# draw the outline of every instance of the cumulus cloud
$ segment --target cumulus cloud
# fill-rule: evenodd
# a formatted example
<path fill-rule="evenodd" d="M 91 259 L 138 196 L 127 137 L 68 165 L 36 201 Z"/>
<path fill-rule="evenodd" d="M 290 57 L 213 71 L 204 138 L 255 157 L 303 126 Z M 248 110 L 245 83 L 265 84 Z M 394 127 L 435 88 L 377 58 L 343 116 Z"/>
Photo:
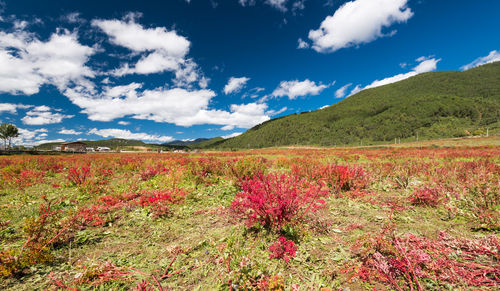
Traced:
<path fill-rule="evenodd" d="M 88 115 L 89 119 L 97 121 L 109 121 L 127 116 L 136 119 L 151 120 L 157 122 L 164 122 L 171 123 L 181 126 L 188 126 L 204 124 L 228 125 L 241 128 L 248 128 L 270 119 L 267 110 L 267 105 L 254 103 L 239 105 L 234 104 L 230 106 L 230 111 L 209 109 L 210 100 L 216 95 L 213 91 L 205 89 L 197 90 L 190 90 L 179 88 L 170 89 L 161 87 L 156 89 L 140 90 L 143 84 L 135 83 L 127 85 L 111 87 L 106 87 L 102 93 L 96 95 L 95 92 L 88 92 L 84 87 L 78 88 L 70 88 L 63 93 L 75 104 L 82 108 L 84 113 Z"/>
<path fill-rule="evenodd" d="M 63 142 L 65 141 L 61 139 L 49 140 L 43 139 L 48 136 L 47 135 L 48 130 L 44 128 L 34 129 L 29 130 L 31 129 L 18 128 L 19 133 L 18 137 L 13 139 L 13 143 L 16 145 L 34 146 L 45 143 L 52 142 Z"/>
<path fill-rule="evenodd" d="M 408 0 L 354 0 L 346 3 L 336 10 L 334 14 L 325 18 L 318 29 L 309 31 L 309 38 L 313 43 L 312 48 L 319 52 L 332 52 L 340 49 L 374 41 L 376 39 L 388 35 L 392 35 L 397 31 L 393 30 L 387 34 L 383 33 L 383 29 L 389 27 L 395 23 L 405 22 L 413 16 L 413 12 L 407 6 Z"/>
<path fill-rule="evenodd" d="M 397 75 L 380 80 L 376 80 L 362 89 L 358 84 L 351 92 L 350 95 L 352 95 L 366 89 L 373 88 L 393 83 L 404 80 L 422 73 L 430 72 L 436 70 L 437 64 L 441 59 L 432 58 L 426 57 L 421 57 L 417 59 L 420 63 L 409 72 L 401 74 L 397 74 Z"/>
<path fill-rule="evenodd" d="M 89 57 L 95 53 L 95 49 L 79 43 L 76 34 L 65 30 L 61 30 L 51 35 L 47 41 L 42 41 L 32 34 L 19 29 L 9 33 L 0 31 L 0 92 L 6 92 L 14 95 L 21 94 L 30 95 L 38 93 L 40 86 L 44 84 L 51 84 L 56 86 L 61 89 L 72 83 L 82 83 L 86 77 L 93 77 L 94 73 L 90 68 L 85 65 L 89 59 Z"/>
<path fill-rule="evenodd" d="M 336 89 L 335 96 L 337 98 L 342 98 L 346 95 L 346 91 L 352 84 L 353 83 L 348 83 L 350 84 L 347 84 L 343 86 L 337 90 Z"/>
<path fill-rule="evenodd" d="M 57 133 L 67 135 L 79 135 L 83 133 L 83 132 L 76 131 L 72 129 L 62 129 Z"/>
<path fill-rule="evenodd" d="M 0 93 L 20 94 L 31 95 L 37 93 L 42 85 L 49 84 L 57 86 L 58 90 L 74 104 L 81 108 L 91 121 L 111 121 L 123 117 L 169 123 L 184 126 L 211 124 L 234 128 L 248 128 L 270 119 L 274 111 L 268 109 L 265 103 L 233 104 L 225 109 L 215 109 L 210 106 L 216 94 L 213 90 L 206 89 L 210 80 L 204 76 L 196 63 L 187 56 L 191 43 L 175 31 L 160 27 L 144 27 L 136 22 L 137 14 L 131 14 L 123 19 L 104 20 L 100 19 L 92 21 L 92 25 L 103 31 L 108 37 L 111 44 L 129 49 L 137 60 L 106 73 L 93 71 L 87 64 L 91 56 L 101 49 L 96 46 L 91 47 L 80 44 L 76 32 L 59 29 L 46 40 L 41 40 L 36 34 L 25 31 L 22 25 L 10 32 L 0 31 Z M 145 74 L 159 73 L 164 71 L 172 71 L 175 76 L 172 81 L 173 86 L 167 85 L 155 88 L 142 88 L 144 84 L 136 83 L 110 82 L 109 75 L 122 76 L 130 73 Z M 36 125 L 61 123 L 64 119 L 74 117 L 50 108 L 38 107 L 30 109 L 22 119 L 23 124 Z M 21 107 L 9 105 L 2 105 L 2 112 L 14 113 Z M 237 90 L 249 80 L 240 79 L 238 84 L 227 92 Z M 98 74 L 103 76 L 105 81 L 96 83 L 95 78 Z M 202 89 L 197 89 L 193 84 L 197 84 Z"/>
<path fill-rule="evenodd" d="M 11 114 L 15 114 L 17 113 L 17 109 L 24 109 L 31 108 L 34 106 L 30 105 L 17 104 L 7 103 L 0 103 L 0 114 L 7 112 Z"/>
<path fill-rule="evenodd" d="M 112 74 L 116 76 L 122 76 L 130 74 L 146 74 L 161 73 L 167 71 L 175 73 L 176 78 L 173 83 L 177 86 L 188 86 L 192 83 L 202 78 L 200 71 L 196 63 L 192 59 L 186 58 L 191 45 L 190 41 L 173 30 L 168 30 L 164 27 L 146 28 L 135 22 L 136 15 L 130 14 L 125 19 L 121 20 L 116 19 L 108 20 L 93 20 L 92 25 L 99 28 L 108 36 L 111 43 L 120 46 L 127 48 L 133 52 L 141 55 L 140 59 L 133 65 L 127 63 L 112 71 Z"/>
<path fill-rule="evenodd" d="M 475 67 L 489 63 L 500 61 L 500 51 L 494 50 L 493 50 L 486 56 L 477 58 L 477 59 L 470 63 L 461 67 L 461 70 L 468 70 Z"/>
<path fill-rule="evenodd" d="M 276 9 L 282 12 L 286 12 L 289 10 L 287 6 L 291 7 L 292 12 L 294 12 L 294 13 L 298 10 L 303 10 L 305 7 L 305 0 L 296 0 L 292 2 L 288 0 L 262 0 L 263 3 Z M 254 6 L 255 5 L 257 1 L 255 0 L 238 0 L 239 4 L 244 7 L 250 6 Z M 287 4 L 291 2 L 292 4 L 290 5 Z"/>
<path fill-rule="evenodd" d="M 310 47 L 310 44 L 300 38 L 298 40 L 298 44 L 297 48 L 300 49 L 306 49 Z"/>
<path fill-rule="evenodd" d="M 128 130 L 108 128 L 110 129 L 100 129 L 94 128 L 90 130 L 89 129 L 88 134 L 92 134 L 107 138 L 111 137 L 112 138 L 117 138 L 137 140 L 153 141 L 160 142 L 167 142 L 175 140 L 173 137 L 169 136 L 153 135 L 145 133 L 133 133 Z"/>
<path fill-rule="evenodd" d="M 421 62 L 409 72 L 402 74 L 400 74 L 380 80 L 376 80 L 369 85 L 364 88 L 365 89 L 377 87 L 397 82 L 415 76 L 419 74 L 436 70 L 437 64 L 441 59 L 431 58 L 425 58 L 416 59 Z"/>
<path fill-rule="evenodd" d="M 266 2 L 265 3 L 283 12 L 285 12 L 287 11 L 286 4 L 288 0 L 266 0 Z"/>
<path fill-rule="evenodd" d="M 350 96 L 356 94 L 364 89 L 360 86 L 362 85 L 357 84 L 359 85 L 354 86 L 356 87 L 352 89 L 349 95 Z"/>
<path fill-rule="evenodd" d="M 284 106 L 286 107 L 284 107 L 279 110 L 275 111 L 276 110 L 271 110 L 267 111 L 268 114 L 272 116 L 281 114 L 282 113 L 288 110 L 288 107 Z"/>
<path fill-rule="evenodd" d="M 302 96 L 313 95 L 317 95 L 321 93 L 325 89 L 331 85 L 317 84 L 313 81 L 307 79 L 303 81 L 294 80 L 292 81 L 282 81 L 278 87 L 273 91 L 272 96 L 279 97 L 288 96 L 288 98 L 292 100 Z"/>
<path fill-rule="evenodd" d="M 231 134 L 223 136 L 221 137 L 225 139 L 226 139 L 235 137 L 240 135 L 244 132 L 236 132 Z"/>
<path fill-rule="evenodd" d="M 39 125 L 54 124 L 62 122 L 62 120 L 66 118 L 71 118 L 75 115 L 65 115 L 60 113 L 56 113 L 52 112 L 52 108 L 45 106 L 38 106 L 33 109 L 27 112 L 25 116 L 21 120 L 24 124 L 31 125 Z"/>
<path fill-rule="evenodd" d="M 243 77 L 238 78 L 234 77 L 231 77 L 228 81 L 223 90 L 226 95 L 233 93 L 239 92 L 242 88 L 243 89 L 246 84 L 250 79 L 251 78 Z"/>
<path fill-rule="evenodd" d="M 294 11 L 301 10 L 305 9 L 305 1 L 307 0 L 299 0 L 295 1 L 292 5 L 292 10 Z"/>
<path fill-rule="evenodd" d="M 248 6 L 254 6 L 256 2 L 255 0 L 238 0 L 238 1 L 243 7 Z"/>
<path fill-rule="evenodd" d="M 86 21 L 85 19 L 81 18 L 81 14 L 78 12 L 71 12 L 60 17 L 61 20 L 72 24 L 78 24 L 85 23 Z"/>
<path fill-rule="evenodd" d="M 110 38 L 110 40 L 113 44 L 125 47 L 133 51 L 138 52 L 154 51 L 163 52 L 165 55 L 180 58 L 184 57 L 189 51 L 190 42 L 184 37 L 180 36 L 174 31 L 168 31 L 165 27 L 145 28 L 142 25 L 135 23 L 135 17 L 130 17 L 126 20 L 119 20 L 115 19 L 111 20 L 93 20 L 91 25 L 98 27 L 106 33 Z"/>

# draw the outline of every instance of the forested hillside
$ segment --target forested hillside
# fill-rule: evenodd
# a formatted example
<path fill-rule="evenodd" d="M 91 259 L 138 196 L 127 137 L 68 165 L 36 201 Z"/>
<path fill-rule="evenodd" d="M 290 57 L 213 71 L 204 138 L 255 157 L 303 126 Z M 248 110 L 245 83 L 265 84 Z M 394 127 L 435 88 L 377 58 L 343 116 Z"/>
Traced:
<path fill-rule="evenodd" d="M 268 121 L 252 128 L 240 136 L 209 145 L 218 148 L 231 148 L 264 147 L 290 145 L 322 145 L 327 146 L 357 144 L 369 144 L 392 141 L 396 138 L 406 140 L 419 138 L 426 139 L 464 136 L 481 133 L 488 128 L 492 132 L 498 131 L 500 127 L 500 61 L 465 71 L 447 71 L 426 73 L 395 83 L 362 91 L 324 109 L 286 116 Z"/>

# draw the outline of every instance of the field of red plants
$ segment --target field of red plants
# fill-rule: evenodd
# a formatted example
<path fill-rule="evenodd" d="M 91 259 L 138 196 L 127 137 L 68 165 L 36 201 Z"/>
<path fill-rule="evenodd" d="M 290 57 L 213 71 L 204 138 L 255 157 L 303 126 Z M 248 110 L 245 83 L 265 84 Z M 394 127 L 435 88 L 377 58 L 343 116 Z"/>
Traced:
<path fill-rule="evenodd" d="M 500 283 L 500 147 L 457 147 L 453 148 L 308 149 L 273 149 L 254 151 L 183 154 L 98 154 L 47 156 L 0 156 L 0 289 L 5 290 L 214 290 L 498 290 Z"/>

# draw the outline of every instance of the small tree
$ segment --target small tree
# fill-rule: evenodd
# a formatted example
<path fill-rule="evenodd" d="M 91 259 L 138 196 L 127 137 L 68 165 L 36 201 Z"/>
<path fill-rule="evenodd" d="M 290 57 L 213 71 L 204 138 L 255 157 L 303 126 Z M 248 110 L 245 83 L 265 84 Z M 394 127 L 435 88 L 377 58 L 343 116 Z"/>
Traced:
<path fill-rule="evenodd" d="M 0 138 L 4 140 L 4 147 L 7 148 L 7 141 L 8 143 L 8 148 L 10 148 L 11 147 L 12 139 L 19 136 L 19 132 L 17 127 L 15 125 L 6 123 L 2 123 L 0 126 Z"/>

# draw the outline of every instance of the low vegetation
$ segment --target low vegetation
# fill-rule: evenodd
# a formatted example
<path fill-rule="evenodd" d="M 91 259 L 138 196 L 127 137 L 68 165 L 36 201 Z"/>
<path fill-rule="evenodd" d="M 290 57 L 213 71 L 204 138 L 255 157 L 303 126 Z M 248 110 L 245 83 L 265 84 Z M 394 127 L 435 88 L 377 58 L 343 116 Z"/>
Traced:
<path fill-rule="evenodd" d="M 498 147 L 466 148 L 321 149 L 282 149 L 225 153 L 185 154 L 99 154 L 52 156 L 18 156 L 0 157 L 0 286 L 1 290 L 66 289 L 144 290 L 229 289 L 254 290 L 316 289 L 331 290 L 348 287 L 352 290 L 367 289 L 424 290 L 447 289 L 496 289 L 500 284 L 500 246 L 498 235 L 500 228 L 500 152 Z"/>

